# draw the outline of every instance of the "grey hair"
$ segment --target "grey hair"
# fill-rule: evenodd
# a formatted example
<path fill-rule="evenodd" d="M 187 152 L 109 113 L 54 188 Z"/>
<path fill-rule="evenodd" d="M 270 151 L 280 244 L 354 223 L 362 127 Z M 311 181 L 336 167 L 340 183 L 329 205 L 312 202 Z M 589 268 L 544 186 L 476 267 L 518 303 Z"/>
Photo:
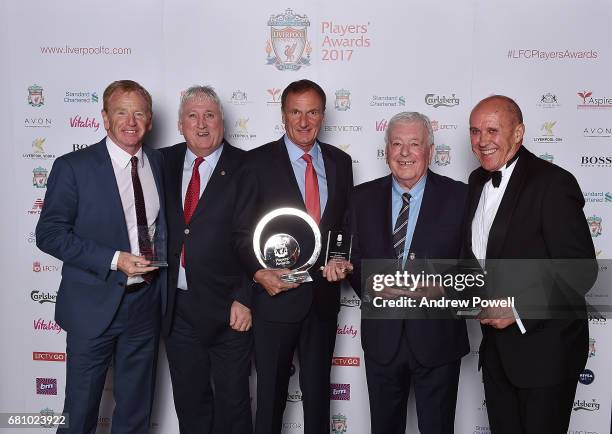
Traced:
<path fill-rule="evenodd" d="M 191 100 L 197 98 L 203 98 L 211 101 L 216 104 L 219 109 L 221 114 L 221 118 L 223 119 L 223 109 L 219 98 L 213 87 L 208 85 L 193 85 L 184 91 L 181 96 L 179 108 L 179 119 L 182 115 L 182 111 L 186 103 Z"/>
<path fill-rule="evenodd" d="M 389 122 L 385 131 L 385 142 L 388 146 L 390 139 L 390 132 L 395 125 L 399 123 L 410 123 L 414 122 L 422 124 L 426 130 L 428 135 L 428 141 L 431 146 L 434 142 L 434 138 L 433 129 L 429 118 L 425 115 L 418 112 L 400 112 L 392 117 Z"/>

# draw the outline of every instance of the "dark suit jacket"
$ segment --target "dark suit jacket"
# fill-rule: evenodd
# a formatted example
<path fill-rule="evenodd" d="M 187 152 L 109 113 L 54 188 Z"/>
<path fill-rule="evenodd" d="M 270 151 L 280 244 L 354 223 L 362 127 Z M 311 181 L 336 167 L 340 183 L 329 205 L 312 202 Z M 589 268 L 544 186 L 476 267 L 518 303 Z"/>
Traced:
<path fill-rule="evenodd" d="M 182 179 L 184 162 L 187 146 L 184 142 L 173 146 L 161 149 L 164 159 L 164 176 L 167 205 L 166 209 L 168 225 L 168 309 L 164 319 L 162 329 L 166 335 L 171 329 L 177 285 L 181 250 L 185 244 L 185 256 L 187 284 L 195 302 L 192 306 L 194 314 L 192 318 L 207 318 L 229 323 L 230 308 L 234 299 L 246 306 L 250 306 L 251 283 L 241 270 L 239 260 L 232 242 L 238 214 L 242 208 L 237 196 L 240 187 L 241 166 L 246 152 L 225 142 L 222 153 L 194 212 L 189 225 L 185 224 L 182 199 Z"/>
<path fill-rule="evenodd" d="M 83 337 L 94 337 L 100 335 L 110 324 L 124 294 L 127 277 L 122 271 L 110 271 L 110 266 L 115 250 L 131 252 L 123 208 L 110 157 L 104 139 L 97 144 L 62 156 L 55 161 L 49 177 L 43 210 L 36 228 L 36 241 L 39 249 L 63 261 L 62 274 L 55 312 L 56 321 L 67 331 Z M 151 166 L 159 195 L 160 209 L 158 220 L 158 231 L 165 232 L 164 202 L 161 167 L 161 156 L 158 151 L 142 147 Z M 161 293 L 163 311 L 166 301 L 166 282 L 165 269 L 161 268 L 160 273 L 153 283 Z M 165 245 L 156 247 L 165 250 Z"/>
<path fill-rule="evenodd" d="M 261 267 L 253 252 L 253 232 L 258 221 L 271 210 L 283 207 L 291 207 L 306 211 L 304 202 L 297 183 L 283 138 L 247 152 L 247 180 L 240 192 L 249 199 L 248 211 L 243 214 L 241 249 L 243 262 L 251 278 Z M 319 268 L 325 261 L 324 246 L 316 264 L 309 270 L 314 282 L 300 284 L 298 288 L 271 297 L 260 285 L 254 285 L 253 303 L 254 315 L 265 320 L 284 322 L 297 322 L 304 318 L 312 306 L 325 316 L 336 316 L 339 309 L 339 283 L 328 283 L 321 275 Z M 328 200 L 319 225 L 323 241 L 326 240 L 328 231 L 342 229 L 352 183 L 352 161 L 349 155 L 330 145 L 320 142 L 326 174 L 328 191 Z M 304 235 L 304 239 L 310 239 L 302 228 L 293 227 L 290 222 L 286 233 Z M 310 246 L 307 240 L 303 250 L 307 252 Z"/>
<path fill-rule="evenodd" d="M 430 367 L 442 365 L 458 359 L 469 352 L 469 346 L 465 323 L 461 320 L 424 319 L 420 320 L 378 319 L 363 319 L 361 340 L 365 355 L 383 364 L 390 362 L 398 348 L 404 327 L 414 355 L 422 365 Z M 462 220 L 467 198 L 467 188 L 465 184 L 437 174 L 428 170 L 425 188 L 414 234 L 409 251 L 415 253 L 415 258 L 442 259 L 457 259 L 460 253 Z M 353 236 L 353 262 L 356 268 L 349 279 L 353 287 L 361 297 L 361 259 L 392 259 L 396 257 L 392 241 L 392 176 L 388 175 L 355 187 L 351 203 L 351 225 Z"/>
<path fill-rule="evenodd" d="M 483 336 L 480 352 L 481 363 L 486 366 L 488 351 L 494 344 L 499 352 L 504 369 L 510 381 L 518 387 L 547 387 L 578 376 L 586 364 L 588 344 L 588 328 L 583 294 L 591 288 L 598 274 L 593 244 L 583 210 L 584 200 L 577 182 L 571 173 L 537 157 L 521 146 L 519 157 L 489 233 L 486 259 L 550 259 L 575 258 L 594 259 L 580 264 L 579 283 L 574 283 L 572 289 L 564 288 L 565 282 L 555 279 L 532 289 L 541 291 L 552 304 L 564 303 L 561 299 L 573 298 L 565 301 L 574 305 L 574 319 L 524 319 L 527 334 L 522 335 L 516 324 L 499 331 L 489 326 L 482 326 Z M 471 242 L 471 227 L 484 185 L 484 169 L 478 167 L 469 177 L 469 201 L 465 232 L 464 257 L 473 257 Z M 521 298 L 516 299 L 516 308 L 520 318 L 521 312 Z M 506 261 L 509 268 L 512 262 Z"/>

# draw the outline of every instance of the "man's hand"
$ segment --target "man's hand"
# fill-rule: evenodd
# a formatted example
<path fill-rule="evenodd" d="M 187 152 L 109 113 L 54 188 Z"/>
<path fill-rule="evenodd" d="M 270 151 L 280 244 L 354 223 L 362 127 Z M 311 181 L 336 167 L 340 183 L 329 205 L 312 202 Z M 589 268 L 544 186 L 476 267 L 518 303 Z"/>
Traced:
<path fill-rule="evenodd" d="M 229 324 L 232 329 L 238 331 L 242 332 L 247 331 L 251 328 L 252 324 L 252 317 L 250 309 L 245 306 L 238 301 L 234 301 L 231 306 L 230 313 L 230 319 Z"/>
<path fill-rule="evenodd" d="M 504 329 L 509 326 L 516 322 L 513 310 L 509 307 L 488 307 L 483 309 L 477 317 L 482 325 L 488 325 L 496 329 Z"/>
<path fill-rule="evenodd" d="M 127 252 L 120 252 L 118 257 L 117 264 L 117 269 L 123 272 L 129 277 L 133 277 L 142 275 L 155 270 L 159 267 L 149 267 L 150 261 L 146 260 L 143 256 L 139 256 L 133 255 Z"/>
<path fill-rule="evenodd" d="M 297 288 L 300 284 L 287 282 L 280 279 L 281 275 L 290 273 L 290 269 L 260 269 L 255 273 L 254 278 L 255 282 L 259 284 L 267 291 L 270 296 L 276 295 L 289 289 Z"/>
<path fill-rule="evenodd" d="M 348 261 L 343 260 L 339 261 L 335 260 L 331 260 L 321 269 L 323 277 L 327 279 L 330 282 L 334 282 L 342 280 L 346 278 L 347 274 L 353 270 L 353 265 Z"/>

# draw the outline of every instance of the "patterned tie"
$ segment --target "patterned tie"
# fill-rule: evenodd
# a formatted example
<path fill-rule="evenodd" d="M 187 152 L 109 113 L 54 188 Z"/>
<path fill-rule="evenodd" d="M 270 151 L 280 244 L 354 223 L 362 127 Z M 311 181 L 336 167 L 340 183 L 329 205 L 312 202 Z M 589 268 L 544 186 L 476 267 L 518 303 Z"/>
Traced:
<path fill-rule="evenodd" d="M 396 221 L 393 233 L 393 245 L 399 262 L 403 261 L 405 240 L 406 240 L 408 219 L 411 195 L 408 193 L 403 193 L 402 198 L 403 202 L 402 207 Z"/>
<path fill-rule="evenodd" d="M 318 180 L 312 161 L 311 155 L 306 153 L 301 157 L 306 161 L 307 165 L 305 173 L 305 202 L 307 213 L 314 219 L 317 224 L 319 224 L 321 216 L 320 209 L 320 202 Z"/>
<path fill-rule="evenodd" d="M 184 216 L 185 224 L 188 225 L 196 209 L 200 196 L 200 181 L 199 166 L 205 161 L 203 157 L 197 157 L 194 163 L 192 174 L 185 196 L 184 207 Z M 183 244 L 181 255 L 181 265 L 185 268 L 184 247 L 184 242 Z"/>
<path fill-rule="evenodd" d="M 141 183 L 139 177 L 137 168 L 138 164 L 138 157 L 134 156 L 131 159 L 131 173 L 134 195 L 137 225 L 139 250 L 141 256 L 150 257 L 153 253 L 151 242 L 149 235 L 144 196 Z M 149 272 L 142 276 L 146 283 L 150 284 L 155 276 L 156 272 Z"/>

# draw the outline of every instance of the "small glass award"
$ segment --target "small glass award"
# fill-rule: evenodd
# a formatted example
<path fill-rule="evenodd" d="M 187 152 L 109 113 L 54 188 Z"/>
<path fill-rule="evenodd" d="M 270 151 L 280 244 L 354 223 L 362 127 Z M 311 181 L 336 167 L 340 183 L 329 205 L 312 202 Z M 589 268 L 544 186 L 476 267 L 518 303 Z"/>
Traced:
<path fill-rule="evenodd" d="M 318 259 L 321 248 L 321 235 L 317 224 L 308 214 L 300 210 L 292 208 L 279 208 L 268 213 L 258 223 L 253 236 L 253 246 L 254 252 L 259 262 L 264 268 L 273 269 L 291 269 L 290 273 L 284 274 L 280 277 L 284 282 L 298 283 L 311 282 L 312 278 L 308 271 Z M 285 233 L 276 233 L 269 236 L 261 249 L 261 240 L 265 227 L 276 217 L 284 217 L 293 218 L 305 222 L 311 235 L 314 239 L 313 248 L 307 261 L 298 267 L 294 268 L 303 253 L 300 241 L 293 235 Z M 304 244 L 306 240 L 300 240 Z"/>
<path fill-rule="evenodd" d="M 139 240 L 142 236 L 146 240 L 145 245 L 140 247 L 140 254 L 151 263 L 146 266 L 153 267 L 168 267 L 166 252 L 167 239 L 165 231 L 161 230 L 158 225 L 153 225 L 149 227 L 139 227 Z"/>
<path fill-rule="evenodd" d="M 352 246 L 352 234 L 347 234 L 342 231 L 329 231 L 328 234 L 326 254 L 326 264 L 330 261 L 335 261 L 339 262 L 344 261 L 350 262 Z"/>

